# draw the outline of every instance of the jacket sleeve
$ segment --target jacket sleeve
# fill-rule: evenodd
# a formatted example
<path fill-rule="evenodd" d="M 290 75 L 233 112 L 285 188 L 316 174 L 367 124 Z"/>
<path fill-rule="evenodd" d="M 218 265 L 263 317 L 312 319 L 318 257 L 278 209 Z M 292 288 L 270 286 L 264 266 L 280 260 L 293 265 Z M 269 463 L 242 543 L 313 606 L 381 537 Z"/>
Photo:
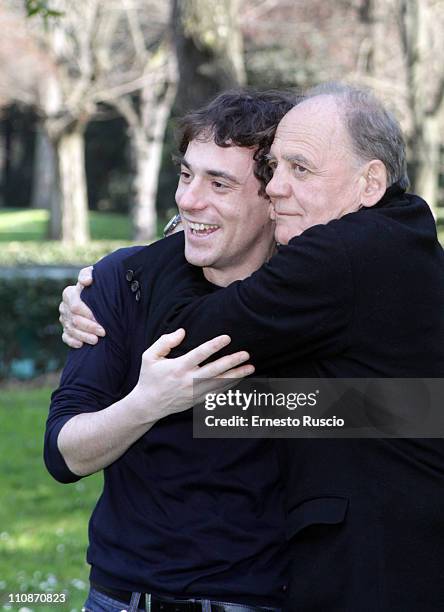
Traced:
<path fill-rule="evenodd" d="M 254 274 L 245 280 L 235 282 L 227 287 L 207 296 L 199 297 L 199 287 L 195 287 L 194 295 L 191 287 L 176 296 L 176 303 L 169 311 L 163 332 L 169 332 L 183 326 L 187 332 L 185 340 L 180 347 L 181 354 L 217 335 L 227 333 L 232 337 L 231 344 L 222 352 L 229 353 L 239 350 L 249 350 L 251 362 L 257 367 L 275 366 L 293 359 L 309 356 L 327 356 L 347 349 L 349 326 L 353 313 L 353 279 L 348 255 L 334 228 L 330 225 L 312 227 L 302 235 L 292 239 L 288 245 L 279 247 L 278 252 Z"/>
<path fill-rule="evenodd" d="M 57 440 L 60 431 L 67 421 L 77 414 L 91 412 L 105 408 L 121 398 L 121 390 L 128 365 L 127 348 L 128 335 L 126 331 L 130 305 L 124 303 L 126 288 L 121 260 L 127 249 L 123 249 L 104 258 L 94 268 L 94 283 L 82 292 L 82 299 L 92 310 L 96 318 L 107 331 L 106 336 L 98 341 L 95 346 L 85 345 L 80 349 L 70 349 L 59 386 L 52 394 L 44 441 L 44 459 L 48 470 L 55 479 L 64 483 L 74 482 L 82 478 L 69 470 L 58 448 Z"/>

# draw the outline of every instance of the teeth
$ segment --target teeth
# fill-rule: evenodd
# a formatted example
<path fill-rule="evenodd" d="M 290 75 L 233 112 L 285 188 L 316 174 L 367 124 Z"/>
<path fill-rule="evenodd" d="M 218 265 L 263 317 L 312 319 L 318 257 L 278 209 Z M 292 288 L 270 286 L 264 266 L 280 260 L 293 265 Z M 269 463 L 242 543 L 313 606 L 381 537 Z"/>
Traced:
<path fill-rule="evenodd" d="M 220 226 L 213 224 L 206 224 L 200 223 L 188 222 L 189 227 L 193 230 L 200 231 L 211 229 L 216 229 Z"/>

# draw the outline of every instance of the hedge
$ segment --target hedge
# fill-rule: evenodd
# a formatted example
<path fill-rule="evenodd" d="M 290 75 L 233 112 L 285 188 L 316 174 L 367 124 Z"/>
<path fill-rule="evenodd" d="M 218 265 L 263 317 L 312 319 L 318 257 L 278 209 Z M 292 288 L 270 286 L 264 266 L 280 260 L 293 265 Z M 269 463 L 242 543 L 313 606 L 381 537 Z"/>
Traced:
<path fill-rule="evenodd" d="M 62 366 L 66 357 L 66 348 L 61 341 L 61 327 L 58 321 L 58 308 L 63 288 L 75 281 L 80 267 L 94 263 L 108 253 L 124 246 L 130 246 L 135 243 L 118 241 L 95 241 L 81 247 L 68 246 L 56 241 L 48 242 L 13 242 L 0 244 L 0 312 L 2 323 L 0 338 L 0 379 L 10 377 L 29 378 L 58 369 Z"/>
<path fill-rule="evenodd" d="M 76 277 L 76 270 L 71 275 L 55 279 L 41 276 L 33 278 L 20 277 L 6 278 L 0 276 L 0 310 L 2 325 L 0 340 L 0 378 L 12 377 L 27 378 L 58 369 L 63 365 L 67 350 L 61 341 L 61 327 L 58 321 L 58 306 L 63 288 L 68 284 L 72 284 Z"/>
<path fill-rule="evenodd" d="M 106 254 L 115 250 L 121 247 L 130 246 L 135 243 L 118 241 L 92 241 L 83 246 L 72 246 L 64 244 L 59 241 L 52 241 L 40 242 L 36 241 L 0 243 L 0 266 L 7 267 L 11 267 L 25 265 L 61 265 L 65 264 L 82 266 L 92 264 L 101 258 Z"/>

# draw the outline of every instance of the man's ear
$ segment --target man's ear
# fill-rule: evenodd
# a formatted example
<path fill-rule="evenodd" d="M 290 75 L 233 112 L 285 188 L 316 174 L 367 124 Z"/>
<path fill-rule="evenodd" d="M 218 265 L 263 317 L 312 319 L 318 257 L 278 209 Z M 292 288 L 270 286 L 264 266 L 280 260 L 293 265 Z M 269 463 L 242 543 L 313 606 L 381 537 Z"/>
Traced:
<path fill-rule="evenodd" d="M 361 205 L 364 207 L 370 207 L 376 204 L 383 196 L 387 188 L 387 171 L 385 166 L 381 160 L 374 159 L 367 163 L 361 178 L 362 182 L 361 201 Z"/>

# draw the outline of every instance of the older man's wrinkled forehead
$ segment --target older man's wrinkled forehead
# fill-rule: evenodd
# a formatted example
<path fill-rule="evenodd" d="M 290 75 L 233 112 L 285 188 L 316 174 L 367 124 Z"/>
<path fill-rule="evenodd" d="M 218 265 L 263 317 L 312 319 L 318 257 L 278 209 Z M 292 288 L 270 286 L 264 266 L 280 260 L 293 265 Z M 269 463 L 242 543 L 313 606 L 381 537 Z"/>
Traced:
<path fill-rule="evenodd" d="M 353 150 L 351 142 L 338 101 L 333 95 L 320 95 L 303 101 L 289 111 L 283 118 L 278 126 L 272 148 L 272 153 L 276 155 L 278 147 L 282 155 L 290 146 L 302 145 L 308 152 L 312 152 L 317 157 L 320 153 L 334 150 L 336 155 L 352 154 Z"/>

